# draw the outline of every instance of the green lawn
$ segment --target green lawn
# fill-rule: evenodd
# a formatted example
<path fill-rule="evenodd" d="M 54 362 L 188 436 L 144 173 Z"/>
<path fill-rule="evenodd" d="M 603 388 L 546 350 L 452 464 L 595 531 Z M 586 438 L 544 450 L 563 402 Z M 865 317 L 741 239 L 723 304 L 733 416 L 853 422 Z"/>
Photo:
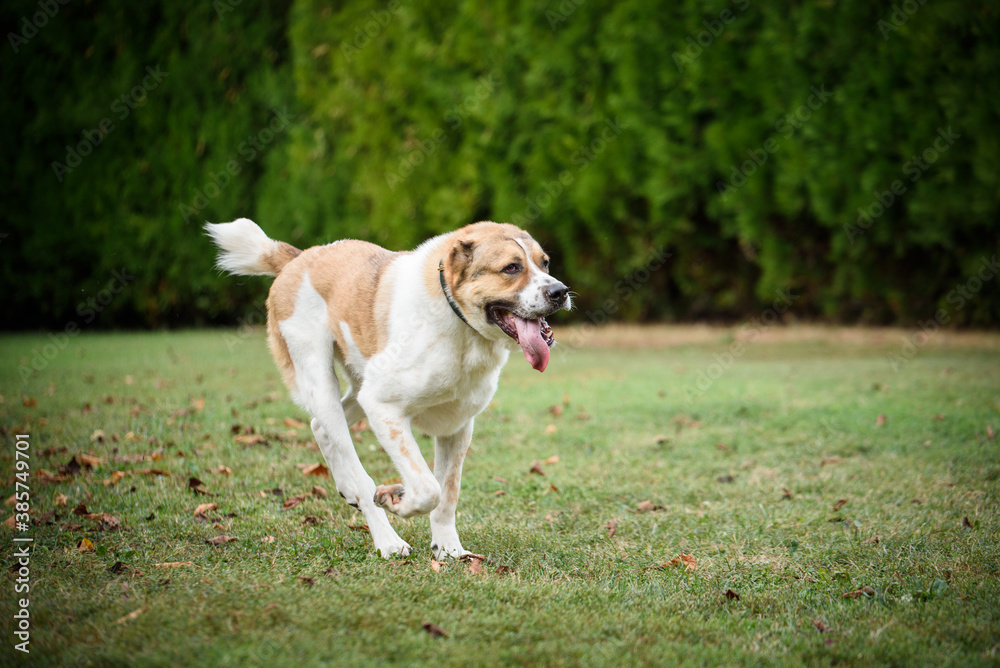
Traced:
<path fill-rule="evenodd" d="M 30 433 L 31 501 L 36 525 L 25 532 L 2 528 L 7 535 L 34 537 L 30 566 L 31 654 L 35 665 L 449 665 L 498 664 L 583 665 L 717 664 L 740 665 L 996 665 L 1000 659 L 1000 439 L 986 435 L 1000 430 L 1000 337 L 983 336 L 956 346 L 942 333 L 897 373 L 885 356 L 900 349 L 897 334 L 866 344 L 866 336 L 754 343 L 702 393 L 684 390 L 732 345 L 732 330 L 717 330 L 685 344 L 647 348 L 559 350 L 543 375 L 513 354 L 493 404 L 479 419 L 465 473 L 458 525 L 465 547 L 490 557 L 480 574 L 461 561 L 432 569 L 427 518 L 392 522 L 416 551 L 406 560 L 383 562 L 360 527 L 364 518 L 340 500 L 331 479 L 304 475 L 300 466 L 322 461 L 308 430 L 285 425 L 285 418 L 307 419 L 288 399 L 259 332 L 240 338 L 229 331 L 79 335 L 26 382 L 17 370 L 50 340 L 44 335 L 0 338 L 4 499 L 14 493 L 15 433 Z M 6 549 L 2 564 L 3 656 L 15 656 L 11 622 L 17 600 L 13 550 Z M 369 432 L 361 432 L 357 448 L 376 483 L 397 475 Z M 41 478 L 83 453 L 101 460 L 59 482 Z M 661 566 L 683 553 L 693 556 L 695 568 Z M 291 509 L 282 504 L 324 486 L 331 498 L 310 495 Z M 266 437 L 234 442 L 234 428 Z M 204 502 L 219 506 L 197 519 L 193 510 Z M 445 629 L 447 637 L 431 637 L 425 621 Z M 217 547 L 205 541 L 221 534 L 236 539 Z M 188 487 L 196 476 L 209 497 Z M 81 502 L 94 517 L 71 514 Z M 537 460 L 545 475 L 528 472 Z"/>

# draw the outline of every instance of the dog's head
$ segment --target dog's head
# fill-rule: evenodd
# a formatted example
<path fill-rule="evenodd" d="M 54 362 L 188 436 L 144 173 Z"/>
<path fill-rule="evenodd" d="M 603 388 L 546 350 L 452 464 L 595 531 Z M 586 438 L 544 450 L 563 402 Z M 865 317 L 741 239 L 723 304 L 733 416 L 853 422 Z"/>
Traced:
<path fill-rule="evenodd" d="M 511 224 L 481 222 L 470 225 L 455 232 L 443 261 L 444 278 L 452 295 L 471 326 L 485 338 L 519 345 L 527 360 L 536 370 L 544 371 L 549 359 L 549 350 L 555 339 L 544 317 L 564 308 L 570 310 L 572 303 L 567 286 L 549 275 L 549 257 L 535 240 L 525 231 Z"/>

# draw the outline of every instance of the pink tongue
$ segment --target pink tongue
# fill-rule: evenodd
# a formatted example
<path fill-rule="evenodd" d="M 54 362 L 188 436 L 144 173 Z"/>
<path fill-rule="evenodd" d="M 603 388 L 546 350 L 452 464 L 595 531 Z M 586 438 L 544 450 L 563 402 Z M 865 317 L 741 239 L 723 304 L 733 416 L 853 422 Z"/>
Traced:
<path fill-rule="evenodd" d="M 515 323 L 518 336 L 518 342 L 522 349 L 526 359 L 532 367 L 540 372 L 544 371 L 549 360 L 550 352 L 548 347 L 541 334 L 540 320 L 525 320 L 511 313 L 511 316 Z"/>

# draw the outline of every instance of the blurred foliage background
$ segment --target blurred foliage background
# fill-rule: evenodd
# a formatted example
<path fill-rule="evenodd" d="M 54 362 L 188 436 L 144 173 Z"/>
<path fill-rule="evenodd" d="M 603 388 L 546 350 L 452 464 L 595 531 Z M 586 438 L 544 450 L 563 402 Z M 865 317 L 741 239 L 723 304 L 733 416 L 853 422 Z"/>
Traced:
<path fill-rule="evenodd" d="M 95 327 L 164 327 L 234 323 L 259 309 L 270 281 L 220 276 L 200 224 L 251 216 L 273 237 L 304 247 L 352 236 L 400 250 L 431 236 L 483 218 L 526 226 L 554 256 L 554 271 L 578 292 L 578 320 L 734 321 L 758 315 L 782 293 L 796 296 L 786 320 L 912 325 L 945 309 L 951 325 L 996 326 L 1000 321 L 1000 281 L 986 270 L 1000 248 L 1000 6 L 984 1 L 921 2 L 700 0 L 677 2 L 574 0 L 442 3 L 413 1 L 233 0 L 157 2 L 10 0 L 0 10 L 8 41 L 0 55 L 3 213 L 0 242 L 7 328 L 60 328 L 93 310 Z M 645 271 L 656 251 L 670 253 L 662 268 Z"/>

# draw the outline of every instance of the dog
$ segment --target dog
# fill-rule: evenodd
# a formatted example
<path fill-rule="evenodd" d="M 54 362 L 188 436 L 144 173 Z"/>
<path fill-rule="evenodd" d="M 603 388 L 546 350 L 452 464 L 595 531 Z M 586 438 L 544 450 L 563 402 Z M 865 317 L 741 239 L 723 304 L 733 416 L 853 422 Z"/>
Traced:
<path fill-rule="evenodd" d="M 216 267 L 231 274 L 276 276 L 267 299 L 268 345 L 294 401 L 312 415 L 311 428 L 341 496 L 364 514 L 375 546 L 384 559 L 409 556 L 412 548 L 391 527 L 385 511 L 407 518 L 429 513 L 434 558 L 470 555 L 461 544 L 455 523 L 463 461 L 470 446 L 475 417 L 486 408 L 497 390 L 499 375 L 511 352 L 520 349 L 529 365 L 542 373 L 547 366 L 554 337 L 545 317 L 573 306 L 569 288 L 549 274 L 549 257 L 527 232 L 509 223 L 478 222 L 428 240 L 411 252 L 393 252 L 363 240 L 342 240 L 302 251 L 286 243 L 270 239 L 252 220 L 242 218 L 229 223 L 206 224 L 205 229 L 220 251 Z M 354 448 L 350 427 L 364 418 L 396 467 L 403 484 L 376 485 L 363 467 Z M 435 437 L 433 473 L 427 464 L 411 431 L 415 428 Z"/>

